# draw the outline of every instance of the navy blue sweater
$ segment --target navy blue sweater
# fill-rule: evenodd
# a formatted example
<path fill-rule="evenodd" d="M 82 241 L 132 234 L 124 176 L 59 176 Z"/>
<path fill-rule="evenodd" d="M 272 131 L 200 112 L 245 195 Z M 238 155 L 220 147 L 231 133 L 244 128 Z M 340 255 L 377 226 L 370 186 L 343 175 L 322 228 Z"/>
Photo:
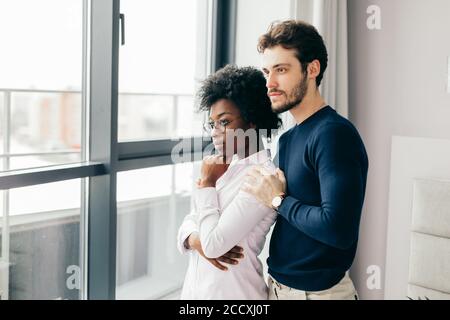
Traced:
<path fill-rule="evenodd" d="M 312 291 L 324 290 L 332 287 L 340 281 L 352 264 L 356 252 L 360 219 L 364 198 L 368 166 L 368 160 L 364 145 L 355 127 L 346 119 L 337 114 L 331 107 L 326 106 L 282 135 L 279 141 L 279 148 L 275 162 L 285 174 L 287 181 L 287 195 L 280 206 L 278 215 L 271 239 L 268 262 L 269 274 L 280 283 L 299 290 Z"/>

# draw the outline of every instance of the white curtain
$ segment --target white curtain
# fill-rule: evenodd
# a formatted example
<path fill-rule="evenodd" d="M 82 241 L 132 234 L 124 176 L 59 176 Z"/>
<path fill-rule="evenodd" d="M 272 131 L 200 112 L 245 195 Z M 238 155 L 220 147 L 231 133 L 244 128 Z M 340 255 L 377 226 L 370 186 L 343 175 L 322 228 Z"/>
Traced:
<path fill-rule="evenodd" d="M 338 113 L 345 117 L 348 117 L 348 57 L 347 34 L 347 0 L 292 0 L 291 5 L 292 18 L 296 19 L 303 20 L 315 26 L 324 39 L 328 52 L 328 66 L 323 79 L 320 90 L 326 102 L 337 110 Z"/>

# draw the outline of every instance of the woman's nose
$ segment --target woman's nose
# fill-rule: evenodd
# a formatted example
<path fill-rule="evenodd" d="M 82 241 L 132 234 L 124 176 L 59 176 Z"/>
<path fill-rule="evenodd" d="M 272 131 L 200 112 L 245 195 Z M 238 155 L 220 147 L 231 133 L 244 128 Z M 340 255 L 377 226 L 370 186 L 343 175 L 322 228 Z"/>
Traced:
<path fill-rule="evenodd" d="M 215 126 L 211 131 L 211 136 L 212 138 L 216 138 L 220 136 L 221 134 L 222 136 L 222 134 L 221 130 L 216 128 Z"/>

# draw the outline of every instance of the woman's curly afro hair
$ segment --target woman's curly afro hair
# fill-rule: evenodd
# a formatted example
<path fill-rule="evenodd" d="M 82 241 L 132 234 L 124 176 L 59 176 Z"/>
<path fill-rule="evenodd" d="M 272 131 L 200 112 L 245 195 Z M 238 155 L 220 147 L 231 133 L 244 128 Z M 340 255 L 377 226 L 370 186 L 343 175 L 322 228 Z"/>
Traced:
<path fill-rule="evenodd" d="M 199 111 L 209 111 L 212 105 L 223 98 L 232 101 L 239 109 L 242 117 L 247 123 L 251 123 L 255 125 L 257 130 L 264 129 L 268 131 L 270 138 L 270 132 L 279 128 L 282 123 L 281 119 L 271 110 L 271 102 L 267 95 L 266 81 L 262 72 L 252 67 L 239 67 L 232 65 L 228 65 L 208 77 L 204 80 L 198 93 L 199 103 Z"/>

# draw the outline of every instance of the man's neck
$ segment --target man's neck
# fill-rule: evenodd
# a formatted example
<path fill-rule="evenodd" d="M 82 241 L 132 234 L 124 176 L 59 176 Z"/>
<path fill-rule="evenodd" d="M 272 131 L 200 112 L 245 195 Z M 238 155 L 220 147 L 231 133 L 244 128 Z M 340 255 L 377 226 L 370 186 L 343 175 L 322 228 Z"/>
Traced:
<path fill-rule="evenodd" d="M 327 105 L 324 100 L 317 89 L 314 93 L 306 95 L 302 102 L 298 105 L 291 109 L 290 112 L 298 125 L 310 117 L 321 109 Z"/>

